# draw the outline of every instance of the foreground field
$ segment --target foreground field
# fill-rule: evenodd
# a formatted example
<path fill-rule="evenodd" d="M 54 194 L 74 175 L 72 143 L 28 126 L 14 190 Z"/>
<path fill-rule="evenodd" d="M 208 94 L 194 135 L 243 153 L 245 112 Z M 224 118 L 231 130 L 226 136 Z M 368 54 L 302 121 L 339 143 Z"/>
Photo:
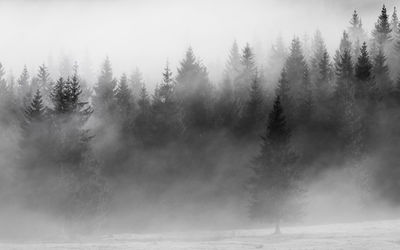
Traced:
<path fill-rule="evenodd" d="M 17 244 L 7 243 L 0 244 L 0 250 L 6 249 L 21 250 L 40 250 L 44 249 L 53 250 L 64 250 L 68 249 L 85 250 L 99 249 L 103 250 L 116 249 L 155 250 L 221 250 L 271 249 L 278 250 L 284 249 L 299 250 L 311 250 L 326 249 L 333 250 L 356 249 L 365 250 L 369 249 L 373 250 L 378 249 L 386 250 L 393 249 L 400 249 L 400 220 L 392 220 L 390 221 L 381 221 L 313 226 L 293 227 L 284 228 L 284 234 L 280 236 L 271 235 L 271 230 L 243 230 L 210 232 L 158 234 L 134 235 L 130 234 L 105 236 L 99 239 L 76 242 L 50 242 Z"/>

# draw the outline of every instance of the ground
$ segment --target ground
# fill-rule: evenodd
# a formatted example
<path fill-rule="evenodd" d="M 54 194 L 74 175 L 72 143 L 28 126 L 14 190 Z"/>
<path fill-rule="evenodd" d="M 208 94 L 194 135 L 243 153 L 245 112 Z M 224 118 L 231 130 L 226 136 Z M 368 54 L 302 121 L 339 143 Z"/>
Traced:
<path fill-rule="evenodd" d="M 400 220 L 389 220 L 385 221 L 364 222 L 324 225 L 285 227 L 282 228 L 283 234 L 279 236 L 271 235 L 274 229 L 256 230 L 244 230 L 208 232 L 200 232 L 138 235 L 136 234 L 110 235 L 104 236 L 98 239 L 87 240 L 79 242 L 51 242 L 14 244 L 12 243 L 0 243 L 0 250 L 6 249 L 21 250 L 64 250 L 68 249 L 85 250 L 112 250 L 110 249 L 125 250 L 131 249 L 138 250 L 238 250 L 256 249 L 287 250 L 317 250 L 321 249 L 336 250 L 354 249 L 365 250 L 380 250 L 400 249 Z"/>

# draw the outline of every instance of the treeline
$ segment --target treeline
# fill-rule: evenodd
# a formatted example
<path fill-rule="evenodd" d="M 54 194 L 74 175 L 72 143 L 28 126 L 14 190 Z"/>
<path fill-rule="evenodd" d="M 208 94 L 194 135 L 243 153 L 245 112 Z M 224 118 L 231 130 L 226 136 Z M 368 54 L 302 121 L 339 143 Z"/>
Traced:
<path fill-rule="evenodd" d="M 400 135 L 398 127 L 400 102 L 400 29 L 396 9 L 390 18 L 384 5 L 371 36 L 364 32 L 361 19 L 355 11 L 334 55 L 329 55 L 321 33 L 317 31 L 310 46 L 301 43 L 300 38 L 294 37 L 288 50 L 281 39 L 273 46 L 266 69 L 257 66 L 252 48 L 248 43 L 241 50 L 235 41 L 229 54 L 222 83 L 214 84 L 209 79 L 207 69 L 189 47 L 175 74 L 167 63 L 154 92 L 149 93 L 138 72 L 129 78 L 125 73 L 118 80 L 113 74 L 110 59 L 106 59 L 93 89 L 80 77 L 78 66 L 74 66 L 73 75 L 53 81 L 45 65 L 40 66 L 36 76 L 30 78 L 26 66 L 16 82 L 4 79 L 4 70 L 0 67 L 1 124 L 4 129 L 17 134 L 18 145 L 17 156 L 9 156 L 18 174 L 13 183 L 23 190 L 23 201 L 31 208 L 64 216 L 72 223 L 92 220 L 87 225 L 94 225 L 112 217 L 117 208 L 120 215 L 139 214 L 129 222 L 135 227 L 145 227 L 150 213 L 165 213 L 177 219 L 181 213 L 190 213 L 190 219 L 199 220 L 205 208 L 217 207 L 231 199 L 247 205 L 250 190 L 252 215 L 258 218 L 265 215 L 277 222 L 291 215 L 292 197 L 300 191 L 296 183 L 301 180 L 311 181 L 327 169 L 352 166 L 361 185 L 366 185 L 378 195 L 394 203 L 399 202 L 398 162 Z M 377 166 L 362 166 L 366 159 L 376 159 Z M 121 206 L 129 210 L 121 212 Z M 188 207 L 183 204 L 196 204 Z"/>

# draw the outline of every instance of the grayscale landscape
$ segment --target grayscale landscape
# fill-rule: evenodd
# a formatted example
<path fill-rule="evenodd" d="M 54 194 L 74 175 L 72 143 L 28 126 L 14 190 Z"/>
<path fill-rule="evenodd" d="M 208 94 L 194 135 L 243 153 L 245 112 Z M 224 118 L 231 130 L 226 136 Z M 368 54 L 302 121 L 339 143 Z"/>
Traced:
<path fill-rule="evenodd" d="M 237 0 L 231 1 L 163 0 L 3 0 L 0 6 L 0 249 L 205 249 L 266 249 L 287 250 L 400 249 L 400 23 L 395 1 L 357 0 Z"/>

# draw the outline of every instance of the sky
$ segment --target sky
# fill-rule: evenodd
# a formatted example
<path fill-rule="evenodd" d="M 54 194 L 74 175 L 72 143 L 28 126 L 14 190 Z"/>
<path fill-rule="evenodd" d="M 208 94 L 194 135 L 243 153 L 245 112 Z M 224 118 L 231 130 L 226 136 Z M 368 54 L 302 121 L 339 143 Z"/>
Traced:
<path fill-rule="evenodd" d="M 36 71 L 39 64 L 57 60 L 66 54 L 72 59 L 82 63 L 89 57 L 93 65 L 93 70 L 98 71 L 102 60 L 107 56 L 111 58 L 116 76 L 124 72 L 130 74 L 137 66 L 141 70 L 147 83 L 153 85 L 161 79 L 161 72 L 167 60 L 173 69 L 177 68 L 188 47 L 192 46 L 195 53 L 208 68 L 212 79 L 218 81 L 232 43 L 235 38 L 242 48 L 248 41 L 258 52 L 258 61 L 262 63 L 266 60 L 266 53 L 280 33 L 288 44 L 293 35 L 302 36 L 307 33 L 311 36 L 316 29 L 320 29 L 330 50 L 333 51 L 338 45 L 342 31 L 349 26 L 348 22 L 354 9 L 358 10 L 366 29 L 370 32 L 384 2 L 391 14 L 395 1 L 353 0 L 229 0 L 204 0 L 200 1 L 190 0 L 139 0 L 135 1 L 121 0 L 72 0 L 68 1 L 54 0 L 0 0 L 0 60 L 8 71 L 12 71 L 14 75 L 19 75 L 25 63 L 32 74 Z"/>

